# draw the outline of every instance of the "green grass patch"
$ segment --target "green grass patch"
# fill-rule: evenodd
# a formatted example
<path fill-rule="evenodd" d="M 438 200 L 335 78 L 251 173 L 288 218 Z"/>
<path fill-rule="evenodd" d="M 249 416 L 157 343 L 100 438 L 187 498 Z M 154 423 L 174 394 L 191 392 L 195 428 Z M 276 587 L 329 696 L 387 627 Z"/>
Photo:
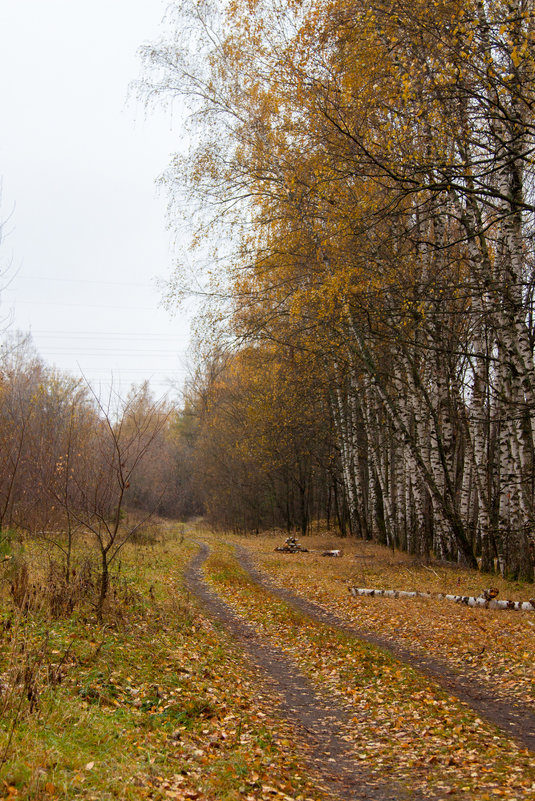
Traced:
<path fill-rule="evenodd" d="M 279 740 L 292 737 L 291 728 L 271 715 L 271 701 L 258 698 L 258 680 L 237 648 L 204 615 L 184 588 L 183 571 L 197 547 L 168 531 L 165 541 L 126 545 L 117 566 L 103 625 L 97 623 L 91 599 L 81 599 L 71 615 L 54 618 L 46 602 L 24 610 L 14 603 L 7 579 L 0 583 L 0 684 L 9 688 L 0 695 L 0 798 L 11 801 L 133 799 L 199 796 L 206 800 L 244 798 L 239 787 L 252 787 L 258 776 L 276 786 L 284 784 L 296 771 Z M 28 542 L 25 552 L 31 582 L 41 573 L 44 555 L 38 543 Z M 293 784 L 305 797 L 313 792 L 314 781 L 298 778 Z M 32 705 L 28 691 L 36 697 Z"/>

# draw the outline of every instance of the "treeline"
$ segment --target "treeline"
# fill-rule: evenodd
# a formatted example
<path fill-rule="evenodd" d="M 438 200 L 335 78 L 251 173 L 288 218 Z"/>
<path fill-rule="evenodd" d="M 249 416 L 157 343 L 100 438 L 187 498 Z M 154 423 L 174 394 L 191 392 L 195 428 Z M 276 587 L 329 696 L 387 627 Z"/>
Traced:
<path fill-rule="evenodd" d="M 327 523 L 337 524 L 343 533 L 350 533 L 351 527 L 337 456 L 334 433 L 329 423 L 329 408 L 322 376 L 316 375 L 317 384 L 311 383 L 312 376 L 299 351 L 288 361 L 286 351 L 265 347 L 249 347 L 236 353 L 220 351 L 207 364 L 201 364 L 197 378 L 189 392 L 189 409 L 199 422 L 191 457 L 195 491 L 202 500 L 206 518 L 215 525 L 243 533 L 276 526 L 308 533 L 313 523 L 320 519 Z"/>
<path fill-rule="evenodd" d="M 61 547 L 68 559 L 75 531 L 93 531 L 106 544 L 109 528 L 129 510 L 143 515 L 149 513 L 176 517 L 194 513 L 189 486 L 191 481 L 186 468 L 188 445 L 180 418 L 172 407 L 153 398 L 147 385 L 132 389 L 123 400 L 112 391 L 100 397 L 85 382 L 47 367 L 37 354 L 28 336 L 6 337 L 0 349 L 0 542 L 11 529 L 47 539 Z"/>
<path fill-rule="evenodd" d="M 353 534 L 445 558 L 531 580 L 533 576 L 535 397 L 533 286 L 535 27 L 532 0 L 383 0 L 309 0 L 294 2 L 236 0 L 224 6 L 186 0 L 177 5 L 170 37 L 144 49 L 148 97 L 181 95 L 191 104 L 192 147 L 185 158 L 176 158 L 166 174 L 173 204 L 199 223 L 193 242 L 219 242 L 204 292 L 228 299 L 206 317 L 207 340 L 235 339 L 223 361 L 215 344 L 213 358 L 204 361 L 204 385 L 197 395 L 201 426 L 198 443 L 209 513 L 219 523 L 250 529 L 276 521 L 305 529 L 314 515 L 335 515 Z M 182 291 L 185 276 L 177 275 L 176 286 Z"/>

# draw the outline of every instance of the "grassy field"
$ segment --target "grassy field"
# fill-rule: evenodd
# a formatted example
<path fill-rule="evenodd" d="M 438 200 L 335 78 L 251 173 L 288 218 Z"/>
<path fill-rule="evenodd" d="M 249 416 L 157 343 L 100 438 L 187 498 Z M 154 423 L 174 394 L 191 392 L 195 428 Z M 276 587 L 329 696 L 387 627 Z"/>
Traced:
<path fill-rule="evenodd" d="M 47 581 L 47 547 L 32 542 L 18 548 L 14 560 L 1 566 L 0 663 L 0 798 L 11 801 L 27 799 L 189 799 L 286 798 L 318 799 L 313 782 L 303 773 L 298 751 L 288 746 L 293 737 L 292 728 L 273 715 L 271 698 L 263 696 L 259 679 L 225 635 L 207 620 L 183 587 L 183 570 L 196 548 L 183 538 L 179 527 L 167 526 L 159 530 L 156 542 L 125 547 L 113 586 L 103 625 L 97 624 L 89 590 L 81 596 L 72 614 L 60 614 L 45 587 L 32 592 L 31 583 Z M 14 599 L 11 587 L 29 570 L 30 609 L 22 596 Z"/>
<path fill-rule="evenodd" d="M 280 718 L 272 692 L 224 631 L 208 619 L 184 587 L 183 572 L 202 538 L 213 549 L 205 568 L 206 580 L 270 642 L 284 649 L 321 692 L 341 703 L 354 718 L 353 744 L 358 758 L 372 772 L 441 799 L 535 799 L 535 770 L 532 756 L 421 675 L 379 650 L 304 617 L 254 584 L 236 562 L 230 540 L 203 530 L 163 524 L 124 548 L 115 574 L 103 623 L 98 625 L 93 604 L 95 567 L 88 558 L 88 543 L 78 542 L 76 573 L 67 592 L 49 545 L 28 541 L 11 549 L 13 557 L 0 565 L 0 799 L 230 799 L 292 799 L 318 801 L 329 797 L 305 764 L 306 747 L 290 723 Z M 435 565 L 422 565 L 374 546 L 343 541 L 343 559 L 325 559 L 315 552 L 290 556 L 272 552 L 281 535 L 238 540 L 252 550 L 257 564 L 277 579 L 372 631 L 395 634 L 456 664 L 468 665 L 490 686 L 504 684 L 525 701 L 532 699 L 535 614 L 467 609 L 431 600 L 353 599 L 347 593 L 347 584 L 462 592 L 481 590 L 482 576 Z M 530 598 L 530 588 L 495 581 L 502 597 Z M 340 540 L 319 535 L 306 541 L 311 548 L 340 547 Z"/>

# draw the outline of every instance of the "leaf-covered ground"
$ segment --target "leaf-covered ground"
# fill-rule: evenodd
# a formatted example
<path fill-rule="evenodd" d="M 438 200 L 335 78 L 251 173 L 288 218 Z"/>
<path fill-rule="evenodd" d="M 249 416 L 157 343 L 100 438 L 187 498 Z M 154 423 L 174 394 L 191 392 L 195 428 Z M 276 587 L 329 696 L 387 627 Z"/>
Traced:
<path fill-rule="evenodd" d="M 83 610 L 69 619 L 53 619 L 44 611 L 15 616 L 5 580 L 2 584 L 0 620 L 0 683 L 5 694 L 0 697 L 0 754 L 0 799 L 7 801 L 78 799 L 101 801 L 108 799 L 299 799 L 319 801 L 316 780 L 305 772 L 299 750 L 292 746 L 295 739 L 292 726 L 278 717 L 271 697 L 262 692 L 261 679 L 226 635 L 209 621 L 183 587 L 183 571 L 197 547 L 186 541 L 182 545 L 170 530 L 164 543 L 152 547 L 128 546 L 121 564 L 121 592 L 117 591 L 102 627 L 97 625 L 91 611 Z M 37 707 L 30 712 L 22 675 L 6 696 L 13 669 L 23 668 L 28 661 L 35 669 Z M 49 680 L 56 671 L 62 680 Z"/>
<path fill-rule="evenodd" d="M 410 781 L 415 789 L 432 792 L 436 797 L 483 799 L 498 797 L 512 799 L 535 798 L 535 763 L 532 757 L 500 732 L 418 673 L 375 648 L 316 623 L 292 610 L 254 584 L 237 565 L 231 551 L 220 548 L 209 561 L 208 575 L 218 591 L 266 637 L 286 649 L 299 666 L 325 691 L 338 698 L 354 712 L 354 741 L 368 767 L 403 783 Z M 275 555 L 264 548 L 274 540 L 254 540 L 254 547 L 262 564 L 276 570 L 279 582 L 290 580 L 303 594 L 318 593 L 318 584 L 323 583 L 323 601 L 329 600 L 329 591 L 348 578 L 339 574 L 343 561 L 317 559 L 313 554 Z M 443 648 L 453 628 L 447 628 L 444 637 L 432 627 L 441 621 L 431 613 L 427 632 L 433 639 L 433 648 Z M 450 616 L 470 611 L 451 605 Z M 399 582 L 398 569 L 392 566 L 392 580 Z M 419 603 L 412 614 L 419 616 Z"/>
<path fill-rule="evenodd" d="M 213 549 L 205 573 L 215 591 L 252 624 L 264 642 L 282 649 L 328 703 L 340 704 L 351 721 L 346 736 L 361 769 L 381 786 L 393 782 L 418 796 L 442 799 L 535 799 L 534 757 L 414 670 L 381 651 L 296 612 L 253 583 L 237 563 L 233 548 L 202 529 L 190 529 L 185 539 L 171 526 L 159 542 L 126 547 L 103 625 L 99 626 L 90 605 L 80 604 L 72 616 L 53 616 L 45 605 L 26 612 L 14 606 L 7 570 L 0 578 L 0 798 L 9 801 L 68 799 L 170 799 L 323 801 L 331 797 L 310 760 L 310 750 L 298 725 L 279 712 L 279 697 L 224 628 L 186 591 L 184 573 L 202 538 Z M 351 599 L 347 594 L 347 583 L 436 590 L 480 591 L 481 576 L 444 568 L 419 566 L 402 557 L 358 543 L 349 545 L 342 560 L 325 559 L 313 553 L 293 556 L 272 553 L 282 537 L 239 540 L 276 580 L 375 631 L 396 636 L 463 667 L 476 647 L 481 653 L 477 675 L 493 683 L 508 670 L 509 692 L 523 698 L 531 665 L 523 654 L 533 652 L 533 618 L 523 613 L 470 610 L 428 600 Z M 30 542 L 23 554 L 32 569 L 43 564 L 44 551 Z M 529 588 L 501 586 L 501 596 L 529 597 Z M 309 543 L 321 547 L 338 543 L 324 538 Z"/>
<path fill-rule="evenodd" d="M 497 576 L 486 576 L 456 567 L 420 564 L 407 555 L 392 552 L 371 543 L 322 537 L 308 537 L 305 543 L 313 552 L 298 554 L 274 553 L 274 546 L 284 540 L 280 535 L 257 537 L 247 540 L 247 547 L 256 558 L 258 566 L 266 570 L 275 581 L 335 612 L 365 631 L 385 635 L 418 651 L 432 655 L 464 672 L 468 670 L 495 695 L 535 707 L 535 613 L 463 607 L 444 600 L 419 598 L 403 599 L 356 597 L 349 595 L 348 586 L 444 592 L 466 595 L 479 595 L 482 589 L 491 586 L 499 589 L 499 598 L 527 600 L 535 595 L 535 585 L 508 582 Z M 329 546 L 339 547 L 342 542 L 343 556 L 340 560 L 321 557 L 320 551 Z"/>

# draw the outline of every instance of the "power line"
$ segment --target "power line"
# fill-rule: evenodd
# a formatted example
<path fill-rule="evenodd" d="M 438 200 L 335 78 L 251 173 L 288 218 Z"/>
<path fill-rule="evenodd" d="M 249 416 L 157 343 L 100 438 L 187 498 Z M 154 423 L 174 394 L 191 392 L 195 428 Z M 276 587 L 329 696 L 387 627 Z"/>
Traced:
<path fill-rule="evenodd" d="M 155 357 L 162 357 L 178 358 L 181 354 L 177 351 L 162 350 L 158 351 L 153 351 L 138 349 L 124 349 L 110 347 L 106 348 L 94 348 L 90 346 L 83 346 L 68 348 L 69 347 L 52 348 L 44 346 L 38 350 L 43 353 L 66 355 L 74 355 L 78 353 L 90 354 L 107 354 L 111 356 L 117 354 L 125 355 Z"/>
<path fill-rule="evenodd" d="M 91 279 L 71 278 L 65 278 L 44 276 L 26 275 L 21 275 L 20 280 L 43 281 L 77 283 L 99 285 L 108 285 L 126 287 L 132 286 L 155 289 L 154 284 L 128 281 L 115 281 Z M 15 290 L 8 290 L 14 292 Z"/>
<path fill-rule="evenodd" d="M 89 331 L 71 331 L 67 330 L 59 331 L 45 331 L 37 329 L 32 329 L 30 333 L 40 337 L 44 336 L 49 337 L 68 336 L 69 338 L 93 337 L 125 338 L 140 339 L 158 339 L 165 340 L 188 339 L 188 335 L 176 334 L 178 335 L 168 334 L 161 334 L 133 332 L 127 332 Z"/>
<path fill-rule="evenodd" d="M 51 300 L 52 301 L 43 301 L 21 300 L 19 297 L 18 302 L 22 305 L 27 305 L 48 306 L 68 308 L 103 309 L 116 310 L 143 311 L 153 311 L 157 310 L 157 307 L 145 307 L 123 306 L 117 306 L 100 304 L 78 303 L 64 303 Z"/>
<path fill-rule="evenodd" d="M 87 370 L 98 370 L 110 372 L 143 372 L 153 374 L 170 372 L 186 372 L 189 368 L 180 364 L 174 365 L 170 365 L 156 368 L 154 364 L 145 366 L 127 367 L 129 366 L 110 366 L 101 364 L 99 365 L 87 366 Z M 61 369 L 77 372 L 82 371 L 86 371 L 84 365 L 75 364 Z"/>

